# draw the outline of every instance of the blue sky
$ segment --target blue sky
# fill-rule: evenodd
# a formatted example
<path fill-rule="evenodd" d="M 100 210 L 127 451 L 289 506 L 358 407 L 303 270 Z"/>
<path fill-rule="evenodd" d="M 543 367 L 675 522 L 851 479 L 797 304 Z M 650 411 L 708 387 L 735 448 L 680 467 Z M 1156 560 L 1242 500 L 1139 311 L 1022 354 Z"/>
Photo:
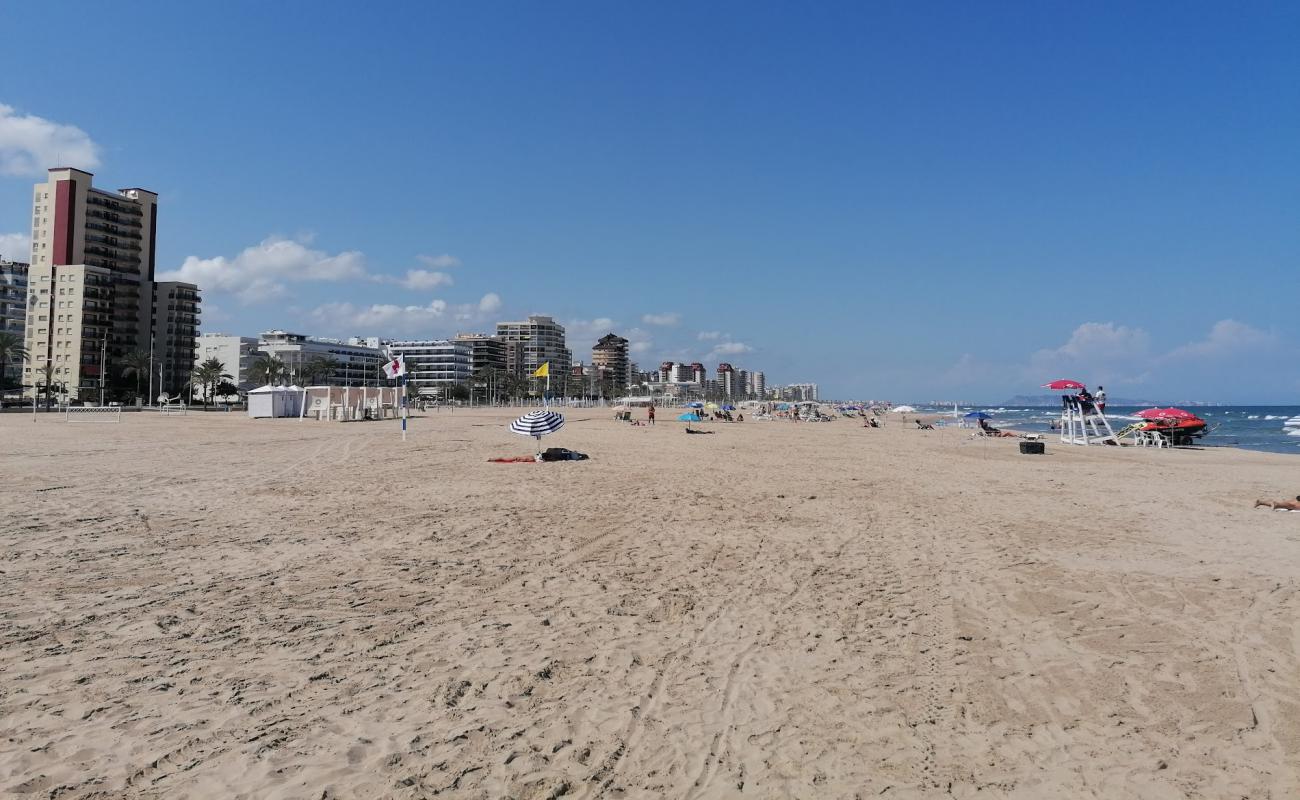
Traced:
<path fill-rule="evenodd" d="M 143 186 L 160 192 L 159 263 L 205 288 L 205 330 L 252 334 L 274 326 L 323 335 L 439 336 L 541 312 L 566 322 L 577 358 L 608 328 L 632 338 L 640 364 L 701 359 L 766 370 L 769 382 L 818 381 L 829 395 L 879 398 L 999 400 L 1059 376 L 1106 384 L 1112 396 L 1300 403 L 1300 146 L 1300 7 L 1290 3 L 1198 4 L 393 3 L 369 10 L 356 3 L 47 3 L 6 4 L 6 45 L 0 56 L 0 252 L 10 256 L 29 231 L 29 187 L 56 158 L 91 170 L 102 187 Z"/>

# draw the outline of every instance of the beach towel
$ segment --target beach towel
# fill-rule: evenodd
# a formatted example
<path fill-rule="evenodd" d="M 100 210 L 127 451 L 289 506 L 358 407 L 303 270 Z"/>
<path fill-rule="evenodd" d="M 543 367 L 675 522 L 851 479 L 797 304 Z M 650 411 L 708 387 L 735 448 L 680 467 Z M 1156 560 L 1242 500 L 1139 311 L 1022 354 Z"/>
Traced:
<path fill-rule="evenodd" d="M 535 456 L 518 456 L 516 457 L 507 457 L 487 459 L 491 463 L 537 463 L 537 460 Z"/>

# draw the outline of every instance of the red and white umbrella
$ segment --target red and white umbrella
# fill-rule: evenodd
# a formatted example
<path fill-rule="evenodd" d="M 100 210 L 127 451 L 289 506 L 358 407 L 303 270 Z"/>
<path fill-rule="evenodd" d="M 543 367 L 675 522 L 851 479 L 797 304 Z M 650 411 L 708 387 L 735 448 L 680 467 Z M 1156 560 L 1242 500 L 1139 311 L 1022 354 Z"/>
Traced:
<path fill-rule="evenodd" d="M 1080 390 L 1087 389 L 1085 385 L 1077 381 L 1066 379 L 1059 379 L 1042 385 L 1042 388 L 1048 388 L 1054 390 Z"/>

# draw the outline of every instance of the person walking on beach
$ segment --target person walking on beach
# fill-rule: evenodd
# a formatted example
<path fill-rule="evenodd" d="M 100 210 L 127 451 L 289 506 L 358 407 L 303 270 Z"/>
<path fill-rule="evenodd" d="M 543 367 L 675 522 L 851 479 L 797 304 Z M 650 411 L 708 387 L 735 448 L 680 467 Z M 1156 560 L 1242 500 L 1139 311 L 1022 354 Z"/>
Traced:
<path fill-rule="evenodd" d="M 1100 413 L 1104 414 L 1106 405 L 1106 394 L 1103 386 L 1099 385 L 1097 391 L 1094 396 L 1094 404 Z"/>
<path fill-rule="evenodd" d="M 648 406 L 648 424 L 653 426 L 655 423 L 655 406 L 652 404 Z"/>

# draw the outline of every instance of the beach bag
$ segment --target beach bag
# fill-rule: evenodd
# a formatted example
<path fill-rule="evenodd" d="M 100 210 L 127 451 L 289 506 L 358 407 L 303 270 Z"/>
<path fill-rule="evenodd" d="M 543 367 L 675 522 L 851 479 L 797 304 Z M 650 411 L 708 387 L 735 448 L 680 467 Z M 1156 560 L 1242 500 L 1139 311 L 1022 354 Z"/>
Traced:
<path fill-rule="evenodd" d="M 588 458 L 587 454 L 580 453 L 563 448 L 547 448 L 541 455 L 541 461 L 584 460 Z"/>

